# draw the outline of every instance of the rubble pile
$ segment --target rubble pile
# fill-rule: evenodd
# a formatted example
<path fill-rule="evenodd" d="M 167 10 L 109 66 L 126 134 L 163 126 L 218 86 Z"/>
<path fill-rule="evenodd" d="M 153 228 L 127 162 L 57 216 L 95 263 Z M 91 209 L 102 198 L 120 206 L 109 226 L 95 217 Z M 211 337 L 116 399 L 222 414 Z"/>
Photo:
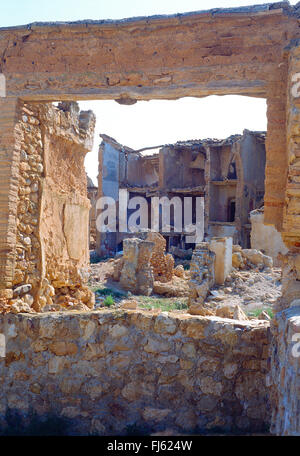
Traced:
<path fill-rule="evenodd" d="M 257 309 L 263 309 L 259 318 L 270 319 L 265 309 L 270 309 L 280 296 L 281 288 L 280 269 L 273 269 L 273 261 L 271 257 L 264 255 L 261 251 L 253 249 L 243 249 L 238 245 L 232 246 L 232 262 L 230 266 L 231 272 L 227 276 L 223 284 L 216 286 L 215 275 L 216 268 L 225 267 L 226 257 L 218 258 L 212 250 L 212 245 L 206 241 L 197 245 L 194 251 L 191 263 L 191 269 L 189 303 L 189 313 L 194 315 L 209 316 L 215 315 L 224 318 L 243 320 L 249 319 L 244 310 L 257 312 Z"/>
<path fill-rule="evenodd" d="M 260 251 L 255 249 L 243 249 L 238 245 L 234 245 L 232 249 L 233 253 L 232 254 L 232 266 L 238 269 L 248 269 L 259 268 L 260 270 L 268 268 L 269 271 L 273 266 L 273 260 L 271 257 L 264 254 Z"/>
<path fill-rule="evenodd" d="M 189 275 L 180 264 L 174 268 L 174 257 L 170 254 L 166 254 L 166 242 L 162 235 L 156 232 L 148 232 L 140 234 L 140 238 L 125 239 L 123 242 L 123 257 L 115 259 L 113 271 L 111 276 L 115 281 L 119 281 L 123 288 L 133 293 L 149 296 L 152 292 L 161 295 L 169 297 L 176 296 L 188 296 L 189 290 L 188 281 Z"/>

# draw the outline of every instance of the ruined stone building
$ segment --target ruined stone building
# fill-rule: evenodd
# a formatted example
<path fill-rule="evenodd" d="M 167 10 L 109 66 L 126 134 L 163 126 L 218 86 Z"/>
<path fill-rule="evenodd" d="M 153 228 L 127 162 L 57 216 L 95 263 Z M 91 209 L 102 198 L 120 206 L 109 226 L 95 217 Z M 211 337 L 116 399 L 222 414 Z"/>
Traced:
<path fill-rule="evenodd" d="M 282 238 L 281 233 L 277 231 L 273 225 L 265 225 L 263 220 L 264 216 L 264 208 L 262 208 L 255 210 L 250 213 L 251 231 L 250 235 L 251 239 L 251 248 L 260 250 L 272 258 L 275 266 L 281 266 L 280 255 L 285 255 L 289 251 L 283 242 Z"/>
<path fill-rule="evenodd" d="M 133 429 L 145 429 L 148 434 L 172 427 L 178 432 L 195 430 L 254 433 L 268 430 L 279 435 L 300 435 L 299 376 L 300 280 L 300 108 L 299 83 L 300 61 L 300 7 L 283 1 L 269 4 L 113 21 L 81 21 L 69 23 L 39 23 L 0 28 L 0 72 L 6 86 L 0 97 L 0 300 L 1 306 L 0 331 L 0 429 L 8 425 L 7 417 L 18 415 L 27 422 L 33 415 L 42 420 L 49 415 L 70 420 L 72 433 L 107 435 Z M 133 192 L 150 195 L 161 190 L 174 194 L 195 191 L 209 195 L 207 234 L 232 231 L 240 242 L 248 242 L 246 212 L 259 207 L 264 191 L 264 224 L 277 229 L 287 250 L 282 259 L 282 295 L 275 305 L 273 321 L 240 321 L 194 315 L 154 314 L 138 311 L 86 311 L 93 307 L 93 295 L 85 285 L 88 266 L 88 226 L 90 205 L 83 157 L 92 147 L 95 118 L 91 112 L 79 113 L 72 100 L 115 100 L 126 105 L 143 100 L 230 95 L 264 98 L 267 102 L 267 129 L 265 141 L 265 179 L 255 182 L 247 149 L 255 140 L 263 151 L 262 137 L 248 133 L 233 144 L 200 144 L 196 154 L 191 146 L 173 145 L 157 157 L 144 157 L 106 141 L 102 164 L 104 179 L 98 190 L 116 195 L 121 181 Z M 161 162 L 173 154 L 178 181 L 161 183 Z M 113 252 L 122 239 L 108 238 L 97 245 Z M 242 163 L 231 159 L 232 150 L 244 145 L 245 149 L 240 154 Z M 179 148 L 190 166 L 180 168 Z M 141 180 L 146 168 L 151 168 L 148 181 Z M 62 308 L 71 309 L 78 312 L 51 313 Z M 219 205 L 223 210 L 221 217 L 214 209 Z M 213 168 L 209 163 L 210 154 L 215 157 Z M 58 108 L 49 103 L 63 101 Z M 242 199 L 247 211 L 238 206 Z M 205 175 L 205 166 L 213 172 Z"/>
<path fill-rule="evenodd" d="M 249 212 L 262 206 L 264 197 L 265 161 L 265 133 L 244 131 L 243 135 L 235 135 L 223 140 L 206 139 L 186 141 L 160 147 L 159 152 L 152 155 L 144 155 L 120 144 L 106 135 L 102 135 L 102 142 L 99 149 L 99 196 L 109 196 L 118 201 L 120 189 L 127 189 L 129 196 L 142 196 L 146 198 L 150 206 L 152 196 L 180 197 L 183 203 L 184 197 L 204 197 L 205 205 L 205 238 L 231 236 L 235 244 L 240 244 L 245 248 L 250 247 L 250 227 Z M 122 239 L 132 236 L 128 233 L 99 233 L 97 248 L 100 255 L 112 254 L 122 249 Z M 188 249 L 195 246 L 186 242 L 184 232 L 162 232 L 167 241 L 167 247 L 176 246 Z M 151 229 L 151 211 L 149 211 L 148 228 Z M 195 223 L 195 207 L 193 207 L 193 223 Z M 174 218 L 171 217 L 171 226 L 174 226 Z"/>

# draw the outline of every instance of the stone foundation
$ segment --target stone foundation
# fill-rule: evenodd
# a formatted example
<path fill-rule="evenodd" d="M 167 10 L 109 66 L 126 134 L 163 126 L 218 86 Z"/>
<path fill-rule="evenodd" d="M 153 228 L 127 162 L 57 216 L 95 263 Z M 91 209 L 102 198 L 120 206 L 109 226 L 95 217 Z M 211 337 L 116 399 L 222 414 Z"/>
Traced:
<path fill-rule="evenodd" d="M 151 232 L 147 231 L 136 234 L 137 237 L 124 239 L 123 244 L 123 257 L 116 261 L 113 275 L 115 280 L 119 281 L 124 289 L 134 293 L 141 294 L 148 296 L 152 293 L 155 284 L 166 283 L 171 281 L 175 272 L 174 267 L 174 259 L 172 255 L 166 253 L 166 242 L 162 235 L 156 232 Z"/>
<path fill-rule="evenodd" d="M 146 433 L 169 429 L 179 432 L 263 432 L 268 430 L 270 421 L 270 408 L 265 378 L 269 370 L 268 357 L 270 338 L 268 322 L 242 322 L 214 317 L 203 317 L 162 313 L 158 315 L 140 311 L 104 311 L 86 313 L 11 314 L 0 317 L 0 333 L 5 335 L 5 357 L 0 358 L 0 428 L 3 433 L 16 424 L 22 429 L 46 419 L 61 420 L 60 432 L 64 434 L 83 435 L 92 434 L 103 435 L 124 434 L 136 430 Z"/>

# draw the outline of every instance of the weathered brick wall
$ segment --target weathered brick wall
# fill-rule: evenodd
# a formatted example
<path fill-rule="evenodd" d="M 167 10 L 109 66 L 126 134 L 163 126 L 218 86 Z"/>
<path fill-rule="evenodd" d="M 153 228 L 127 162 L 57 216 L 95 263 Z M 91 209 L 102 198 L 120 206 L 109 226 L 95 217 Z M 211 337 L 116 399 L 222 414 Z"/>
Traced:
<path fill-rule="evenodd" d="M 181 432 L 200 430 L 223 432 L 261 432 L 268 428 L 270 411 L 265 376 L 268 371 L 269 323 L 255 321 L 241 322 L 214 317 L 182 316 L 164 313 L 157 315 L 140 311 L 116 311 L 104 310 L 87 313 L 75 314 L 14 315 L 8 314 L 0 318 L 0 333 L 4 333 L 6 338 L 6 357 L 0 359 L 0 428 L 4 433 L 8 426 L 18 425 L 20 430 L 30 424 L 35 416 L 36 423 L 48 417 L 66 420 L 60 432 L 73 434 L 121 434 L 136 428 L 145 432 L 168 429 Z"/>

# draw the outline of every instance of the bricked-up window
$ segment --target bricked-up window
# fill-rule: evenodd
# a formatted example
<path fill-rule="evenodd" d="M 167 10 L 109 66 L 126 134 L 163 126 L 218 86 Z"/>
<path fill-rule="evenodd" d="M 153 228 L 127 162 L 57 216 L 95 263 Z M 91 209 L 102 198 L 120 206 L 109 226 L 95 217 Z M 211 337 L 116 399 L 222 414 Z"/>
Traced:
<path fill-rule="evenodd" d="M 1 358 L 5 357 L 6 351 L 6 345 L 5 336 L 4 334 L 0 334 L 0 358 L 3 357 Z"/>

